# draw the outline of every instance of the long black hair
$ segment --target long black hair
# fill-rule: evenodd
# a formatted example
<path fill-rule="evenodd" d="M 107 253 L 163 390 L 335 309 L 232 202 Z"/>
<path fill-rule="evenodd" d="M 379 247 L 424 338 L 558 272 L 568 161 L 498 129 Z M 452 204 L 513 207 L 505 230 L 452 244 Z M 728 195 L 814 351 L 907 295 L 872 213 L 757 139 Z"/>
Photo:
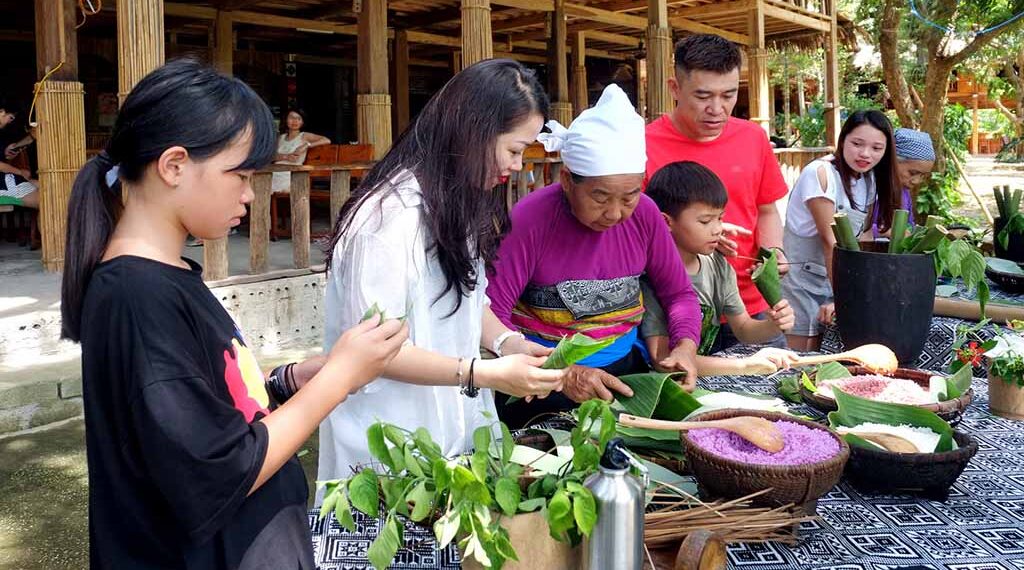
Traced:
<path fill-rule="evenodd" d="M 877 198 L 873 210 L 879 212 L 878 223 L 880 232 L 889 229 L 895 209 L 901 209 L 902 193 L 898 183 L 895 154 L 896 150 L 892 126 L 885 114 L 876 110 L 861 110 L 853 113 L 848 117 L 840 132 L 833 160 L 842 181 L 844 191 L 851 205 L 855 203 L 852 194 L 851 182 L 857 173 L 848 165 L 843 157 L 843 150 L 846 138 L 855 128 L 866 124 L 882 132 L 886 139 L 886 148 L 882 158 L 872 169 Z M 869 219 L 873 219 L 874 213 L 869 211 Z"/>
<path fill-rule="evenodd" d="M 66 249 L 62 288 L 62 337 L 76 341 L 80 338 L 82 306 L 92 273 L 104 254 L 121 210 L 121 182 L 136 183 L 142 180 L 146 168 L 172 146 L 187 148 L 190 158 L 200 161 L 215 155 L 243 137 L 251 139 L 248 157 L 233 170 L 257 169 L 270 163 L 276 150 L 273 120 L 268 108 L 255 92 L 240 80 L 225 76 L 188 58 L 170 62 L 147 75 L 133 88 L 120 109 L 110 140 L 103 151 L 84 165 L 75 179 L 68 208 Z M 106 176 L 116 164 L 118 181 L 108 186 Z"/>
<path fill-rule="evenodd" d="M 510 59 L 492 59 L 479 62 L 458 73 L 430 100 L 415 120 L 398 138 L 391 149 L 368 174 L 342 208 L 331 237 L 325 249 L 329 270 L 334 250 L 350 227 L 357 211 L 371 196 L 394 189 L 390 181 L 405 170 L 414 175 L 421 189 L 426 212 L 423 218 L 446 281 L 444 289 L 435 302 L 453 289 L 458 295 L 451 314 L 458 310 L 465 295 L 474 290 L 478 278 L 476 261 L 482 259 L 489 265 L 508 226 L 508 215 L 502 190 L 494 187 L 492 180 L 498 170 L 495 146 L 498 137 L 513 130 L 533 114 L 547 119 L 549 99 L 532 71 Z"/>

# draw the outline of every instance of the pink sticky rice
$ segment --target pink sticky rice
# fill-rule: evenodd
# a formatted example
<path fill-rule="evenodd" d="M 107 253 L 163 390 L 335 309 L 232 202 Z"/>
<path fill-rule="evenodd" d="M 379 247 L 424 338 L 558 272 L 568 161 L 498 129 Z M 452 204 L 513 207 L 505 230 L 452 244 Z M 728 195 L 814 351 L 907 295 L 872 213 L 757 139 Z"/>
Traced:
<path fill-rule="evenodd" d="M 837 455 L 840 450 L 840 445 L 830 433 L 822 429 L 815 429 L 793 422 L 778 420 L 773 422 L 781 432 L 786 446 L 779 453 L 770 453 L 731 432 L 716 428 L 695 429 L 688 432 L 688 438 L 693 444 L 718 456 L 743 463 L 774 465 L 798 465 L 823 461 Z"/>
<path fill-rule="evenodd" d="M 845 393 L 865 398 L 884 402 L 917 405 L 930 403 L 933 401 L 928 391 L 915 382 L 907 379 L 896 378 L 874 375 L 860 375 L 847 378 L 820 381 L 818 385 L 820 395 L 834 399 L 833 389 L 840 389 Z"/>

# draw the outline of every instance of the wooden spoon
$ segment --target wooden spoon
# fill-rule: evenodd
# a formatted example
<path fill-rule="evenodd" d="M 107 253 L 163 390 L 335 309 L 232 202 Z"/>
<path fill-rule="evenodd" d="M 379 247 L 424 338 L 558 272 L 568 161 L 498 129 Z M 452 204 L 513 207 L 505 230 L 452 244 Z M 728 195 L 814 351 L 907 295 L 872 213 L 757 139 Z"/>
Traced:
<path fill-rule="evenodd" d="M 916 445 L 902 437 L 890 434 L 871 432 L 846 432 L 876 444 L 880 446 L 887 451 L 898 453 L 921 453 Z"/>
<path fill-rule="evenodd" d="M 896 371 L 899 366 L 898 360 L 892 350 L 882 344 L 867 344 L 842 353 L 807 356 L 803 356 L 793 362 L 793 366 L 799 366 L 819 364 L 836 361 L 852 361 L 877 374 L 888 375 Z"/>
<path fill-rule="evenodd" d="M 750 416 L 740 416 L 716 420 L 687 422 L 683 421 L 669 421 L 646 418 L 621 413 L 618 420 L 623 426 L 662 430 L 688 431 L 693 429 L 716 428 L 725 430 L 734 433 L 758 447 L 771 453 L 777 453 L 783 449 L 785 444 L 782 434 L 772 422 L 763 418 Z"/>

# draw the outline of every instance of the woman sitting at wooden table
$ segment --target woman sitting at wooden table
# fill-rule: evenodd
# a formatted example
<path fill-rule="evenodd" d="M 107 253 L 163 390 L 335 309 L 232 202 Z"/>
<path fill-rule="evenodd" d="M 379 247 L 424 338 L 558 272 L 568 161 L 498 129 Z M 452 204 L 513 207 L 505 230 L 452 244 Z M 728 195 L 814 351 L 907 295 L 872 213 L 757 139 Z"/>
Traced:
<path fill-rule="evenodd" d="M 302 131 L 306 118 L 305 112 L 300 109 L 292 109 L 287 113 L 278 140 L 275 164 L 284 165 L 301 165 L 305 162 L 307 151 L 311 148 L 331 144 L 330 138 L 320 135 Z M 291 185 L 291 174 L 287 172 L 274 172 L 272 180 L 272 192 L 289 192 Z"/>
<path fill-rule="evenodd" d="M 646 165 L 645 124 L 620 87 L 608 85 L 596 106 L 581 113 L 568 129 L 554 121 L 547 123 L 552 132 L 538 136 L 549 151 L 559 150 L 564 164 L 560 182 L 536 191 L 517 203 L 512 212 L 512 229 L 501 245 L 487 292 L 495 315 L 519 337 L 552 347 L 564 336 L 581 333 L 595 339 L 616 339 L 608 347 L 569 369 L 562 392 L 541 401 L 519 400 L 509 404 L 500 394 L 497 398 L 499 417 L 514 429 L 541 413 L 566 410 L 592 397 L 611 398 L 611 390 L 630 396 L 633 392 L 615 376 L 648 371 L 650 367 L 637 342 L 637 330 L 645 309 L 638 278 L 646 273 L 665 309 L 669 324 L 672 353 L 657 366 L 665 371 L 686 371 L 686 385 L 692 390 L 696 377 L 696 352 L 700 337 L 701 315 L 696 295 L 658 207 L 641 190 Z M 511 341 L 503 335 L 490 347 L 500 356 Z"/>

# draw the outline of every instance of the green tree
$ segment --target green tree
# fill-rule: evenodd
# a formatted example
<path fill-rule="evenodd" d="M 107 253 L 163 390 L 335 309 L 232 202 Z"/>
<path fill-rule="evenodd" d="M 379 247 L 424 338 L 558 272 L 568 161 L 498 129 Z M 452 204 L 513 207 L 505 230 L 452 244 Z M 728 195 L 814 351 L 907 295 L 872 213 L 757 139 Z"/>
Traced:
<path fill-rule="evenodd" d="M 1024 160 L 1024 31 L 1018 31 L 1000 37 L 995 40 L 965 66 L 974 73 L 977 79 L 985 82 L 988 88 L 988 98 L 995 106 L 998 112 L 1007 120 L 1011 128 L 1005 134 L 1012 138 L 1010 144 L 1001 156 L 1018 162 Z M 1011 101 L 1010 107 L 1004 103 L 1004 99 Z"/>

